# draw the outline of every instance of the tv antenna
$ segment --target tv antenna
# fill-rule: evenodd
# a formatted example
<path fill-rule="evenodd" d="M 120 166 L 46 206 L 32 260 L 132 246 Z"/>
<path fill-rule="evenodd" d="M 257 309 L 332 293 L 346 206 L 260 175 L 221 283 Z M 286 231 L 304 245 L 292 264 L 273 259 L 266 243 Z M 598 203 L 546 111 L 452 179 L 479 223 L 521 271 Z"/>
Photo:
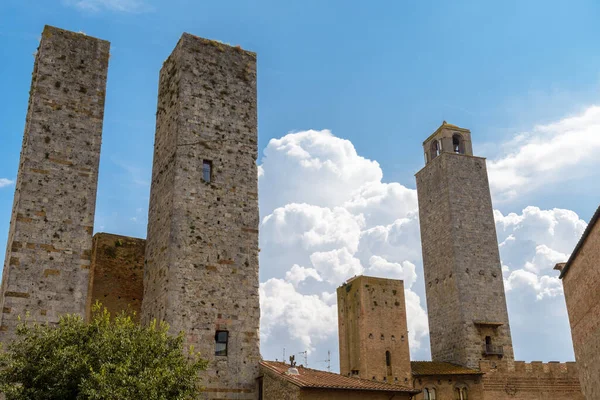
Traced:
<path fill-rule="evenodd" d="M 306 350 L 302 352 L 297 353 L 300 355 L 303 355 L 304 357 L 304 366 L 307 367 L 308 367 L 307 355 L 307 351 Z"/>
<path fill-rule="evenodd" d="M 331 372 L 331 359 L 330 352 L 328 349 L 327 355 L 327 359 L 322 361 L 319 361 L 319 363 L 327 363 L 327 371 L 330 372 Z"/>

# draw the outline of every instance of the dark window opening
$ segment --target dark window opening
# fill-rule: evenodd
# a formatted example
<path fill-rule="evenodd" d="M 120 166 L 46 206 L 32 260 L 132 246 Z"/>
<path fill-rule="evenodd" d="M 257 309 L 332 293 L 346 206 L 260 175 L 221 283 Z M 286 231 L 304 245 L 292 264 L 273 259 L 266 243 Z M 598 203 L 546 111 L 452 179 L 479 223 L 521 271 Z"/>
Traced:
<path fill-rule="evenodd" d="M 467 389 L 466 387 L 458 387 L 454 389 L 455 396 L 455 400 L 468 400 Z"/>
<path fill-rule="evenodd" d="M 360 375 L 359 374 L 359 370 L 352 370 L 351 372 L 352 376 Z"/>
<path fill-rule="evenodd" d="M 391 365 L 391 355 L 390 351 L 386 351 L 386 366 L 390 367 Z"/>
<path fill-rule="evenodd" d="M 424 391 L 424 400 L 436 400 L 436 390 L 433 388 L 425 388 Z"/>
<path fill-rule="evenodd" d="M 202 177 L 202 178 L 205 182 L 210 183 L 212 180 L 212 161 L 208 160 L 203 160 Z"/>
<path fill-rule="evenodd" d="M 215 355 L 218 356 L 227 356 L 228 335 L 228 331 L 217 331 L 215 335 Z"/>
<path fill-rule="evenodd" d="M 431 146 L 431 159 L 433 159 L 441 154 L 442 148 L 441 141 L 439 140 L 433 140 Z"/>
<path fill-rule="evenodd" d="M 454 134 L 452 138 L 453 142 L 453 151 L 458 154 L 464 154 L 464 146 L 462 138 L 459 134 Z"/>
<path fill-rule="evenodd" d="M 492 341 L 490 336 L 486 336 L 485 339 L 486 345 L 488 345 L 488 346 L 492 344 Z"/>
<path fill-rule="evenodd" d="M 258 380 L 258 400 L 263 400 L 263 377 L 259 377 Z"/>

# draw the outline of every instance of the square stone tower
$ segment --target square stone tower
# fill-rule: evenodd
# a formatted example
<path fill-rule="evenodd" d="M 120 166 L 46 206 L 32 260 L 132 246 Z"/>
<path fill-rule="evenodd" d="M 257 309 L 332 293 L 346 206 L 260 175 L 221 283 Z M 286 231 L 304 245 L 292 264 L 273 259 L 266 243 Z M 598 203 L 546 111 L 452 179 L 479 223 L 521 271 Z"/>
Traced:
<path fill-rule="evenodd" d="M 416 175 L 419 205 L 420 224 L 432 357 L 433 361 L 444 361 L 457 363 L 472 368 L 478 368 L 478 360 L 513 360 L 513 351 L 499 254 L 485 159 L 472 155 L 470 131 L 444 122 L 423 144 L 426 164 Z"/>
<path fill-rule="evenodd" d="M 12 213 L 0 295 L 0 342 L 12 340 L 18 316 L 28 312 L 38 321 L 57 322 L 59 315 L 65 313 L 85 314 L 92 241 L 109 51 L 109 43 L 92 37 L 46 26 L 36 55 Z"/>
<path fill-rule="evenodd" d="M 257 131 L 256 54 L 184 33 L 172 53 L 164 63 L 160 73 L 159 92 L 146 251 L 142 320 L 145 324 L 155 318 L 169 322 L 173 333 L 185 331 L 188 344 L 193 345 L 209 363 L 208 370 L 201 376 L 206 398 L 233 399 L 255 399 L 260 357 L 259 346 L 258 240 Z"/>
<path fill-rule="evenodd" d="M 412 381 L 404 289 L 402 280 L 385 279 L 365 276 L 361 276 L 351 279 L 337 289 L 340 369 L 342 375 L 399 384 L 412 387 Z"/>

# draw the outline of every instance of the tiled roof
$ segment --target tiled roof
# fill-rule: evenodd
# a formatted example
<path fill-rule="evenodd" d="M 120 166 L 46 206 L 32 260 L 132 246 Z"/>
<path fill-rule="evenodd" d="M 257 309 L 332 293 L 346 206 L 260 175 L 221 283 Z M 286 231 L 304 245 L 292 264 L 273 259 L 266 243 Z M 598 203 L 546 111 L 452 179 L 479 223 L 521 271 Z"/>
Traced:
<path fill-rule="evenodd" d="M 478 370 L 468 368 L 458 365 L 446 362 L 420 361 L 411 361 L 411 367 L 413 376 L 426 375 L 482 375 L 483 373 Z"/>
<path fill-rule="evenodd" d="M 291 375 L 286 373 L 291 366 L 282 362 L 266 361 L 261 361 L 261 366 L 269 370 L 284 379 L 301 388 L 315 388 L 341 390 L 355 390 L 378 391 L 418 394 L 422 391 L 401 385 L 357 378 L 353 378 L 334 373 L 306 368 L 301 366 L 296 367 L 300 375 Z"/>
<path fill-rule="evenodd" d="M 583 245 L 589 234 L 592 230 L 595 224 L 600 218 L 600 207 L 598 207 L 591 219 L 580 239 L 565 265 L 560 269 L 560 274 L 559 278 L 561 279 L 565 276 L 569 269 L 572 263 L 577 256 L 579 251 Z"/>

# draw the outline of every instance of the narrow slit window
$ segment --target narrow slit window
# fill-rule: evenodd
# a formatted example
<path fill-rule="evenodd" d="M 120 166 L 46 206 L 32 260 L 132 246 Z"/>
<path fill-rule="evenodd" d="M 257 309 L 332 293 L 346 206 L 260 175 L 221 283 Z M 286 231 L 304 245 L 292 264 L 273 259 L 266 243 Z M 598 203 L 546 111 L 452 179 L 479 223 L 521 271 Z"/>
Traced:
<path fill-rule="evenodd" d="M 217 356 L 227 356 L 228 338 L 228 331 L 217 331 L 215 335 L 215 343 L 216 341 L 215 354 Z"/>
<path fill-rule="evenodd" d="M 210 183 L 212 180 L 212 161 L 208 160 L 203 160 L 202 173 L 202 177 L 205 182 Z"/>
<path fill-rule="evenodd" d="M 389 367 L 391 366 L 391 355 L 390 351 L 386 351 L 385 355 L 386 357 L 386 366 Z"/>

